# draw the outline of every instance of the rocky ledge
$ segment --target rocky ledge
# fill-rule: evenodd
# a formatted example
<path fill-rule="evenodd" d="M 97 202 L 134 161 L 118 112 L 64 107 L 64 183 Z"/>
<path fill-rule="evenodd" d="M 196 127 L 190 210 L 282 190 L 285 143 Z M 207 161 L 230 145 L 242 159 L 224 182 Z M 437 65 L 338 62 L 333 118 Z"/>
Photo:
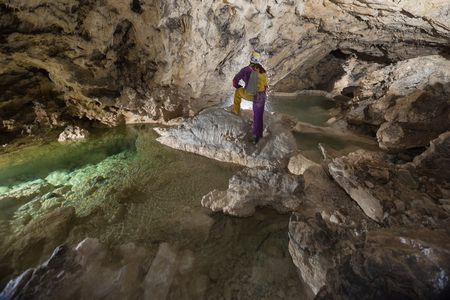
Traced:
<path fill-rule="evenodd" d="M 296 142 L 288 126 L 284 124 L 277 116 L 266 114 L 265 120 L 266 124 L 263 138 L 254 146 L 251 141 L 251 124 L 248 119 L 237 116 L 223 109 L 218 108 L 203 111 L 192 119 L 188 119 L 179 126 L 174 128 L 155 128 L 156 132 L 161 136 L 156 141 L 173 148 L 198 154 L 203 156 L 221 161 L 234 163 L 250 167 L 258 167 L 277 168 L 287 164 L 287 161 L 291 154 L 297 150 Z"/>

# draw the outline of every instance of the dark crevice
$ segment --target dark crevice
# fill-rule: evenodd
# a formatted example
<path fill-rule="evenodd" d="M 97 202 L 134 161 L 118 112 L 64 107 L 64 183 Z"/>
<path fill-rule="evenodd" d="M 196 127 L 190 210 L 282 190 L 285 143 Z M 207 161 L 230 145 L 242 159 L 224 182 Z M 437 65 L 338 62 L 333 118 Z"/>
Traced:
<path fill-rule="evenodd" d="M 130 4 L 130 7 L 132 11 L 136 13 L 141 14 L 143 11 L 141 4 L 139 0 L 132 0 Z"/>

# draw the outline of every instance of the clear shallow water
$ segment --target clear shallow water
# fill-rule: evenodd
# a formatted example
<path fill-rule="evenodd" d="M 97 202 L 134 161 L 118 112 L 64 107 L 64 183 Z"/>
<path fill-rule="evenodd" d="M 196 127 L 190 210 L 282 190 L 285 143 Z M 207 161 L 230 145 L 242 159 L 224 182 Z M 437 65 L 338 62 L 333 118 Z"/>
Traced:
<path fill-rule="evenodd" d="M 57 170 L 62 170 L 71 171 L 88 164 L 94 164 L 99 162 L 110 156 L 133 148 L 136 135 L 123 127 L 112 130 L 98 130 L 92 134 L 91 138 L 84 142 L 62 144 L 56 141 L 43 144 L 34 145 L 8 153 L 0 155 L 0 186 L 7 186 L 16 184 L 22 182 L 40 178 L 44 178 L 50 173 Z"/>
<path fill-rule="evenodd" d="M 328 111 L 336 106 L 335 102 L 321 96 L 304 96 L 282 97 L 270 96 L 267 105 L 267 110 L 286 114 L 294 117 L 299 121 L 320 126 L 324 126 L 326 122 L 330 117 Z"/>
<path fill-rule="evenodd" d="M 196 275 L 208 278 L 207 299 L 218 299 L 227 293 L 238 299 L 278 299 L 307 299 L 311 296 L 299 279 L 287 249 L 288 240 L 287 233 L 289 215 L 280 215 L 269 209 L 261 209 L 251 218 L 240 219 L 211 213 L 200 205 L 201 197 L 213 189 L 226 189 L 229 178 L 242 168 L 167 148 L 156 142 L 156 135 L 151 127 L 142 125 L 105 130 L 95 133 L 86 143 L 62 145 L 55 143 L 27 147 L 13 153 L 0 156 L 1 170 L 1 186 L 10 189 L 27 180 L 35 180 L 45 188 L 45 195 L 40 194 L 25 203 L 17 203 L 9 214 L 0 214 L 0 231 L 3 238 L 0 242 L 0 254 L 10 247 L 9 238 L 20 234 L 20 228 L 55 208 L 46 208 L 49 189 L 62 188 L 67 191 L 60 199 L 59 206 L 74 206 L 77 218 L 70 224 L 70 231 L 64 242 L 74 245 L 86 237 L 94 237 L 111 246 L 132 242 L 144 247 L 154 254 L 161 242 L 166 242 L 179 248 L 192 251 L 195 257 L 194 269 Z M 16 272 L 26 269 L 45 259 L 51 253 L 37 253 L 31 249 L 24 249 L 25 262 L 16 264 Z M 12 262 L 0 255 L 0 264 L 8 264 Z M 275 296 L 280 291 L 285 292 L 285 297 Z M 181 292 L 174 289 L 173 294 Z"/>
<path fill-rule="evenodd" d="M 326 146 L 330 147 L 334 150 L 340 155 L 344 155 L 359 149 L 365 149 L 373 151 L 379 151 L 378 145 L 374 142 L 372 142 L 368 139 L 362 139 L 358 140 L 346 138 L 345 136 L 340 136 L 329 134 L 315 133 L 311 133 L 293 132 L 295 139 L 296 137 L 297 145 L 298 149 L 304 154 L 304 156 L 316 162 L 322 161 L 322 155 L 319 149 L 319 144 L 323 144 Z"/>
<path fill-rule="evenodd" d="M 320 143 L 332 148 L 337 151 L 340 155 L 344 155 L 359 149 L 366 149 L 375 151 L 379 150 L 375 141 L 369 138 L 346 134 L 337 134 L 331 130 L 326 130 L 329 125 L 325 122 L 330 118 L 330 110 L 336 107 L 335 102 L 325 97 L 319 96 L 294 96 L 290 97 L 269 97 L 268 110 L 288 115 L 301 122 L 314 125 L 305 132 L 293 132 L 296 139 L 298 148 L 304 156 L 314 161 L 319 162 L 323 159 L 318 146 Z M 319 128 L 314 128 L 314 126 L 319 126 Z"/>
<path fill-rule="evenodd" d="M 253 217 L 241 219 L 211 213 L 200 206 L 201 197 L 213 189 L 226 189 L 229 178 L 242 168 L 167 148 L 156 142 L 156 135 L 150 126 L 142 125 L 95 131 L 87 142 L 62 145 L 56 142 L 26 147 L 14 152 L 0 155 L 0 195 L 24 182 L 35 180 L 45 187 L 45 193 L 11 207 L 9 212 L 0 211 L 0 254 L 9 248 L 9 238 L 19 234 L 21 228 L 29 222 L 60 206 L 74 206 L 77 215 L 64 242 L 74 245 L 87 236 L 94 237 L 111 246 L 132 242 L 144 247 L 154 254 L 161 242 L 167 242 L 179 248 L 192 251 L 195 255 L 194 269 L 196 274 L 208 278 L 207 299 L 219 299 L 225 294 L 237 299 L 310 299 L 312 296 L 299 279 L 287 249 L 288 239 L 287 235 L 288 215 L 280 215 L 269 209 L 259 209 Z M 301 121 L 320 126 L 329 118 L 329 111 L 335 104 L 321 97 L 308 97 L 304 99 L 271 99 L 267 109 L 291 115 Z M 310 159 L 320 161 L 317 143 L 323 143 L 343 152 L 370 147 L 364 143 L 329 134 L 300 132 L 295 134 L 299 148 Z M 36 264 L 46 258 L 50 253 L 37 253 L 28 248 L 24 254 L 26 263 L 18 264 L 16 271 L 23 270 Z M 57 206 L 48 209 L 46 205 L 49 191 L 61 187 L 68 191 L 60 198 Z M 3 276 L 11 275 L 0 270 L 0 288 Z M 0 255 L 0 264 L 10 264 Z M 174 295 L 181 291 L 173 290 Z"/>

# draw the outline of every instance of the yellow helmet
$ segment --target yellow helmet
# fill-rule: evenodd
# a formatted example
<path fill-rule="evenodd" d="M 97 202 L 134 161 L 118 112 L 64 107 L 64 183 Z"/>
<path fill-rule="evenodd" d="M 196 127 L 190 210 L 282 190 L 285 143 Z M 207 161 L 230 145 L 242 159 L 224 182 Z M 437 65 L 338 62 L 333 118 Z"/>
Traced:
<path fill-rule="evenodd" d="M 250 61 L 252 63 L 256 64 L 260 64 L 261 62 L 261 54 L 255 51 L 254 51 L 251 56 Z"/>

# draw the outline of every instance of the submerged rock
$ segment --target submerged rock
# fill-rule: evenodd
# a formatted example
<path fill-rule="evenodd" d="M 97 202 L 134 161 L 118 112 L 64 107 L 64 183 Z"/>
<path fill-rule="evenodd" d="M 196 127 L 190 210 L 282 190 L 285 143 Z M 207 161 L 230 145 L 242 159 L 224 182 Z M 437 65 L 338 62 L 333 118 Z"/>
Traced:
<path fill-rule="evenodd" d="M 84 299 L 102 299 L 106 297 L 113 299 L 134 299 L 141 295 L 139 288 L 143 278 L 142 266 L 145 262 L 148 254 L 144 248 L 138 247 L 132 243 L 121 245 L 114 249 L 115 262 L 111 260 L 113 253 L 96 239 L 86 238 L 73 249 L 63 246 L 57 247 L 49 259 L 37 267 L 28 270 L 15 279 L 11 280 L 0 294 L 0 299 L 71 299 L 75 298 Z"/>
<path fill-rule="evenodd" d="M 59 135 L 58 140 L 59 142 L 63 142 L 78 141 L 86 139 L 88 137 L 89 133 L 88 131 L 77 126 L 67 126 L 61 134 Z"/>
<path fill-rule="evenodd" d="M 146 276 L 144 282 L 144 298 L 147 299 L 163 300 L 166 299 L 177 269 L 177 253 L 170 245 L 166 243 L 162 243 L 159 247 L 158 251 Z"/>
<path fill-rule="evenodd" d="M 243 217 L 252 215 L 255 211 L 256 207 L 269 206 L 281 213 L 294 211 L 300 206 L 301 202 L 299 197 L 303 189 L 303 181 L 301 177 L 296 176 L 282 172 L 272 171 L 266 169 L 256 168 L 250 168 L 239 172 L 230 179 L 228 189 L 225 191 L 214 190 L 203 197 L 201 202 L 203 206 L 209 208 L 214 211 L 222 211 L 227 214 Z"/>
<path fill-rule="evenodd" d="M 193 118 L 187 120 L 179 126 L 175 128 L 154 128 L 160 136 L 157 141 L 173 148 L 202 155 L 217 160 L 234 163 L 250 167 L 267 167 L 272 168 L 287 164 L 287 159 L 296 149 L 296 142 L 289 128 L 282 123 L 276 116 L 265 114 L 265 131 L 264 136 L 255 146 L 250 143 L 251 133 L 251 126 L 242 118 L 222 109 L 211 109 L 202 112 Z"/>
<path fill-rule="evenodd" d="M 5 209 L 23 204 L 28 202 L 34 198 L 42 195 L 49 191 L 51 187 L 47 182 L 41 179 L 35 180 L 14 186 L 14 188 L 8 190 L 4 193 L 0 195 L 0 209 Z"/>
<path fill-rule="evenodd" d="M 73 221 L 75 217 L 75 208 L 70 206 L 56 209 L 41 216 L 34 219 L 29 218 L 28 222 L 15 236 L 11 236 L 8 240 L 8 244 L 2 245 L 3 246 L 7 245 L 9 247 L 0 254 L 0 260 L 5 263 L 8 262 L 14 270 L 20 270 L 33 264 L 40 260 L 45 253 L 49 253 L 59 244 L 64 241 L 73 225 Z"/>

